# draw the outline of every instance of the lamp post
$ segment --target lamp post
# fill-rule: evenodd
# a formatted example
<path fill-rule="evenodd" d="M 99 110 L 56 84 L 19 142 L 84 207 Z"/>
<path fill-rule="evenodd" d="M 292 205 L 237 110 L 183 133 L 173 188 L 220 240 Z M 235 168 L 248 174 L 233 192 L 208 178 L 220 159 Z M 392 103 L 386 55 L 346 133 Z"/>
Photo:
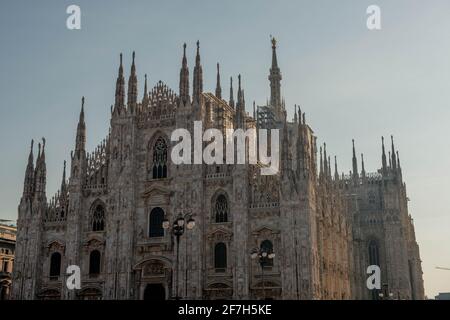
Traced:
<path fill-rule="evenodd" d="M 274 259 L 275 255 L 275 254 L 271 248 L 267 248 L 263 246 L 260 249 L 256 248 L 252 249 L 251 254 L 251 258 L 254 260 L 258 259 L 262 272 L 262 280 L 263 296 L 263 300 L 265 300 L 265 293 L 264 272 L 264 267 L 268 265 Z"/>
<path fill-rule="evenodd" d="M 383 284 L 382 292 L 381 292 L 378 294 L 381 300 L 392 300 L 393 298 L 393 293 L 391 292 L 389 292 L 388 284 Z"/>
<path fill-rule="evenodd" d="M 174 299 L 176 300 L 180 300 L 180 297 L 178 296 L 179 280 L 179 248 L 180 238 L 184 233 L 186 229 L 191 230 L 195 227 L 195 220 L 188 214 L 183 215 L 181 213 L 174 221 L 171 228 L 171 233 L 175 236 L 176 240 L 176 278 L 177 276 L 176 285 L 176 293 Z M 162 223 L 162 227 L 167 231 L 170 227 L 170 223 L 168 219 L 164 219 Z M 186 223 L 186 219 L 189 215 L 189 218 Z"/>

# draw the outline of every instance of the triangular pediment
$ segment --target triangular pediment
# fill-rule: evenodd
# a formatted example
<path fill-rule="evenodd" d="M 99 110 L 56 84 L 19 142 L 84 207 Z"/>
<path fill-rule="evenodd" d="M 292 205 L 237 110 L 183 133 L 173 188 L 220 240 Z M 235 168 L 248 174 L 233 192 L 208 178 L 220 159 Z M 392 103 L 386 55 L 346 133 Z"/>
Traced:
<path fill-rule="evenodd" d="M 153 186 L 142 193 L 142 197 L 146 198 L 156 196 L 170 196 L 171 192 L 167 189 L 160 186 Z"/>
<path fill-rule="evenodd" d="M 225 228 L 220 227 L 210 232 L 207 237 L 210 240 L 222 241 L 231 239 L 232 235 L 232 232 L 225 229 Z"/>
<path fill-rule="evenodd" d="M 146 203 L 149 205 L 165 205 L 169 204 L 171 195 L 173 194 L 171 191 L 163 187 L 159 186 L 152 186 L 144 192 L 142 193 L 142 197 L 145 198 Z"/>
<path fill-rule="evenodd" d="M 277 234 L 280 232 L 277 230 L 272 229 L 267 226 L 264 226 L 257 229 L 253 232 L 253 235 L 270 235 Z"/>

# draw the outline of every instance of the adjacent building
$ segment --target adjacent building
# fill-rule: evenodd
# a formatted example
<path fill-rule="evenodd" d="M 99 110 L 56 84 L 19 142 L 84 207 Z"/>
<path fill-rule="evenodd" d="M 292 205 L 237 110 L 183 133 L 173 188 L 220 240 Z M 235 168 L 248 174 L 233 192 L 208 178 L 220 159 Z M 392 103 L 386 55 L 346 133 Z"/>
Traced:
<path fill-rule="evenodd" d="M 447 293 L 439 293 L 436 297 L 435 295 L 435 300 L 450 300 L 450 292 L 445 292 Z"/>
<path fill-rule="evenodd" d="M 10 295 L 12 278 L 12 273 L 14 261 L 14 257 L 16 237 L 16 227 L 12 225 L 0 224 L 0 300 L 5 300 L 9 299 Z"/>

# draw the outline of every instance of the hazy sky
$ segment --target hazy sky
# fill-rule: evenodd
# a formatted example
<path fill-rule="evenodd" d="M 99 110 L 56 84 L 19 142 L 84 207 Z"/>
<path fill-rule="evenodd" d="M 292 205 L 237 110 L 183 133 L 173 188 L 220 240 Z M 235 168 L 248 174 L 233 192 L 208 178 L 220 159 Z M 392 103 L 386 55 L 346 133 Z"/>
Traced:
<path fill-rule="evenodd" d="M 216 62 L 221 62 L 222 90 L 228 96 L 228 78 L 241 72 L 248 109 L 254 100 L 262 105 L 270 93 L 267 78 L 271 55 L 269 36 L 274 35 L 278 40 L 278 60 L 283 75 L 282 92 L 292 118 L 294 103 L 300 104 L 320 143 L 326 142 L 329 153 L 337 155 L 340 169 L 348 172 L 351 166 L 351 139 L 355 137 L 357 152 L 365 155 L 366 171 L 374 171 L 381 166 L 381 135 L 394 134 L 408 190 L 410 212 L 414 219 L 423 264 L 426 294 L 433 298 L 438 292 L 450 292 L 450 271 L 435 270 L 435 266 L 450 267 L 449 151 L 450 89 L 450 4 L 449 0 L 417 1 L 348 0 L 344 1 L 267 1 L 263 0 L 229 1 L 80 1 L 3 1 L 0 5 L 0 144 L 1 155 L 0 176 L 0 218 L 16 219 L 18 202 L 21 194 L 30 140 L 46 136 L 47 182 L 47 195 L 52 196 L 60 184 L 63 163 L 74 146 L 81 96 L 86 96 L 87 143 L 90 151 L 107 135 L 120 51 L 124 54 L 125 72 L 128 79 L 131 54 L 135 49 L 141 97 L 144 73 L 148 74 L 150 88 L 160 79 L 177 91 L 183 41 L 187 42 L 190 71 L 192 76 L 196 40 L 200 40 L 205 90 L 214 91 Z M 382 30 L 370 32 L 366 26 L 366 9 L 371 3 L 381 6 Z M 81 7 L 81 30 L 67 30 L 66 25 L 66 7 L 74 3 Z"/>

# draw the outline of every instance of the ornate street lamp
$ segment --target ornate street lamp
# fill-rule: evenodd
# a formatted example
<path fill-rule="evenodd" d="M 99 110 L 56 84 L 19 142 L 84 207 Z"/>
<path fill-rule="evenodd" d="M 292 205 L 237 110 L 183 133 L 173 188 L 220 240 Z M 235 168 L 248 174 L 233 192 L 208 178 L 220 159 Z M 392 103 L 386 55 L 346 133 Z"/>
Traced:
<path fill-rule="evenodd" d="M 392 300 L 394 294 L 391 292 L 389 292 L 388 284 L 384 284 L 382 290 L 378 295 L 381 300 Z"/>
<path fill-rule="evenodd" d="M 176 285 L 176 294 L 174 298 L 176 300 L 180 300 L 180 297 L 178 296 L 179 280 L 179 249 L 180 237 L 185 233 L 185 229 L 192 230 L 195 226 L 195 220 L 191 217 L 189 213 L 184 215 L 180 214 L 174 221 L 171 230 L 172 234 L 175 236 L 176 240 L 176 274 L 177 278 Z M 170 229 L 170 221 L 165 218 L 162 223 L 162 227 L 166 230 Z M 189 216 L 187 223 L 185 223 L 185 219 Z"/>
<path fill-rule="evenodd" d="M 264 268 L 267 266 L 271 265 L 272 262 L 275 257 L 275 254 L 271 248 L 269 248 L 262 246 L 260 249 L 256 248 L 252 249 L 251 254 L 251 258 L 254 260 L 258 259 L 262 272 L 262 280 L 263 300 L 265 300 L 265 293 L 264 272 Z"/>

